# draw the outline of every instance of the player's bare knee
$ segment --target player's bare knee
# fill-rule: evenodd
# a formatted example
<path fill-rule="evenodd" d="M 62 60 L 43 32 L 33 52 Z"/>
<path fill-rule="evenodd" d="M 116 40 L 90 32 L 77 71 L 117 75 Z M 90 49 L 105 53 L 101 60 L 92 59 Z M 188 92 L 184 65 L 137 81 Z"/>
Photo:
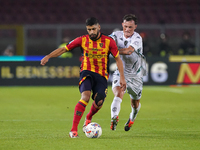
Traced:
<path fill-rule="evenodd" d="M 117 97 L 121 97 L 119 98 L 123 99 L 124 91 L 123 91 L 121 89 L 117 90 L 113 91 L 113 92 L 116 98 Z"/>
<path fill-rule="evenodd" d="M 85 92 L 81 93 L 81 99 L 87 102 L 89 102 L 90 98 L 90 93 L 88 92 Z"/>
<path fill-rule="evenodd" d="M 123 98 L 124 93 L 121 91 L 117 93 L 117 97 L 120 97 L 122 100 Z"/>

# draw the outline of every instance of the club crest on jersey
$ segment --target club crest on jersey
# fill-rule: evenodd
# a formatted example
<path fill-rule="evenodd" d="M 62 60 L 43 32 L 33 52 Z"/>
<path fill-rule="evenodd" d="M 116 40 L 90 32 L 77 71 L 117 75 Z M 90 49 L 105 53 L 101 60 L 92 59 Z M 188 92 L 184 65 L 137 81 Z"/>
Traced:
<path fill-rule="evenodd" d="M 99 43 L 99 46 L 102 48 L 103 47 L 103 43 Z"/>

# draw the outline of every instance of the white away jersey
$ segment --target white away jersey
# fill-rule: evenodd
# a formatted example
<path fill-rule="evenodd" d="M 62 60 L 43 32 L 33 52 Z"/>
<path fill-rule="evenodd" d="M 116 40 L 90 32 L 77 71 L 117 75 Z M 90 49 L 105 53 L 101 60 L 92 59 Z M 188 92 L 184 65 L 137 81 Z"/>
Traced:
<path fill-rule="evenodd" d="M 130 55 L 120 55 L 120 57 L 122 60 L 124 68 L 124 73 L 125 77 L 130 77 L 128 78 L 134 77 L 138 77 L 140 78 L 146 75 L 146 60 L 142 53 L 143 53 L 142 38 L 137 32 L 133 32 L 135 33 L 130 37 L 126 39 L 124 36 L 123 31 L 114 31 L 110 36 L 115 40 L 118 47 L 118 49 L 125 48 L 129 48 L 127 47 L 131 46 L 135 49 L 133 53 Z"/>

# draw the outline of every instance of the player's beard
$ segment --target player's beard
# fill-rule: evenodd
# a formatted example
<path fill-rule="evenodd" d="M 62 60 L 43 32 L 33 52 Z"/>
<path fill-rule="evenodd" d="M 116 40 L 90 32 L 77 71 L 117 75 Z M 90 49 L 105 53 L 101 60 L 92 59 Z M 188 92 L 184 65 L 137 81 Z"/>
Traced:
<path fill-rule="evenodd" d="M 97 31 L 97 34 L 91 34 L 89 35 L 90 39 L 94 41 L 97 40 L 99 33 L 99 31 Z"/>

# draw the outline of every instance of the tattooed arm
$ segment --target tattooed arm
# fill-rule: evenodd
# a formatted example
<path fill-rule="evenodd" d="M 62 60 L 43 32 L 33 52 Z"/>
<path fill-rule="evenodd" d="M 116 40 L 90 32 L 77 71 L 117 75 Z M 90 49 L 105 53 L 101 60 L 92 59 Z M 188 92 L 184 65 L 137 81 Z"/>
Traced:
<path fill-rule="evenodd" d="M 127 48 L 117 49 L 119 50 L 119 54 L 124 55 L 129 55 L 133 53 L 134 52 L 134 48 L 131 46 L 130 46 Z"/>

